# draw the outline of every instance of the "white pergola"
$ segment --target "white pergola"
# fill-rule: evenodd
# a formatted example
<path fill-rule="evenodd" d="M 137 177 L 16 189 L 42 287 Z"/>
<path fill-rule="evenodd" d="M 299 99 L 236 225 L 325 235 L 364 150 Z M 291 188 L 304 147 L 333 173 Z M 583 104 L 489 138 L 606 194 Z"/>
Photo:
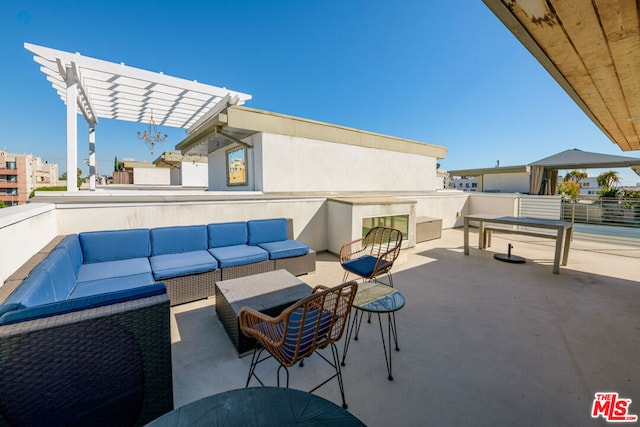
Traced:
<path fill-rule="evenodd" d="M 206 120 L 231 105 L 240 105 L 251 99 L 250 95 L 192 81 L 115 63 L 66 52 L 32 44 L 25 42 L 24 47 L 34 54 L 34 59 L 67 107 L 67 192 L 78 191 L 72 176 L 76 177 L 77 159 L 77 115 L 82 114 L 89 126 L 89 146 L 90 189 L 95 191 L 95 126 L 100 118 L 104 118 L 149 124 L 153 113 L 154 124 L 186 129 L 191 134 Z"/>

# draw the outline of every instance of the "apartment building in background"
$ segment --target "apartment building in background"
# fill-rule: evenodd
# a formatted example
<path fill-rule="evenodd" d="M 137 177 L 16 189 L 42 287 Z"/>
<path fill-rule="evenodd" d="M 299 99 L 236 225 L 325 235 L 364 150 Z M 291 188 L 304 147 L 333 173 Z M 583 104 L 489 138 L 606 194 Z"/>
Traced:
<path fill-rule="evenodd" d="M 59 185 L 58 170 L 58 165 L 54 163 L 43 162 L 41 158 L 30 154 L 12 154 L 0 149 L 0 199 L 8 206 L 12 206 L 26 203 L 31 192 L 35 189 L 43 187 Z"/>

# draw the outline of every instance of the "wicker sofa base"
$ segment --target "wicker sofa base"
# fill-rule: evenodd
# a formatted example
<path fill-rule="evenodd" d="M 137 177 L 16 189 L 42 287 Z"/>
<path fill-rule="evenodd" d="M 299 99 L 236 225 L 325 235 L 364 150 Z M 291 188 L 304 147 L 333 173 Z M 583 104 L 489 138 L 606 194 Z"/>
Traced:
<path fill-rule="evenodd" d="M 160 282 L 165 283 L 172 306 L 207 298 L 211 296 L 215 295 L 215 282 L 221 281 L 221 270 L 217 269 L 213 271 L 202 273 L 161 280 Z"/>
<path fill-rule="evenodd" d="M 3 379 L 0 389 L 0 426 L 11 425 L 95 425 L 97 420 L 106 425 L 143 425 L 173 409 L 173 398 L 169 298 L 163 294 L 124 302 L 7 325 L 0 326 L 0 375 Z"/>
<path fill-rule="evenodd" d="M 274 269 L 274 265 L 273 260 L 267 260 L 259 262 L 243 265 L 225 268 L 222 268 L 221 271 L 222 280 L 228 280 L 251 275 L 273 271 Z"/>
<path fill-rule="evenodd" d="M 316 251 L 310 250 L 308 254 L 301 256 L 274 260 L 274 270 L 284 269 L 291 273 L 292 275 L 297 276 L 315 271 L 316 259 Z"/>

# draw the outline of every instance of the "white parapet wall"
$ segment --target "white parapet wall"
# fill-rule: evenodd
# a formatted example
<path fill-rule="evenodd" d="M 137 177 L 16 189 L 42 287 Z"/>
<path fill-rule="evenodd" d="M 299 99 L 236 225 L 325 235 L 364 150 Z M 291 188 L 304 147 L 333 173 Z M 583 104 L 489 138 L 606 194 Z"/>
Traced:
<path fill-rule="evenodd" d="M 136 167 L 133 171 L 134 179 L 134 184 L 139 185 L 171 185 L 170 172 L 169 168 L 140 168 Z"/>
<path fill-rule="evenodd" d="M 504 216 L 518 216 L 518 205 L 521 195 L 510 193 L 470 193 L 469 205 L 467 214 L 488 214 Z"/>
<path fill-rule="evenodd" d="M 58 234 L 57 221 L 57 213 L 54 204 L 42 204 L 36 203 L 16 206 L 0 210 L 0 258 L 0 285 L 22 265 L 45 246 Z"/>
<path fill-rule="evenodd" d="M 405 197 L 416 201 L 416 218 L 425 217 L 437 218 L 442 220 L 442 228 L 445 229 L 463 226 L 463 216 L 469 213 L 469 194 L 471 193 L 453 190 L 445 190 L 422 195 L 417 195 L 407 196 Z"/>
<path fill-rule="evenodd" d="M 326 250 L 326 211 L 324 198 L 283 199 L 273 198 L 267 200 L 260 198 L 241 200 L 184 201 L 178 200 L 171 201 L 171 196 L 165 195 L 165 201 L 144 201 L 145 196 L 141 195 L 126 203 L 87 203 L 61 204 L 57 206 L 59 234 L 67 234 L 100 230 L 140 228 L 202 224 L 281 217 L 293 219 L 294 237 L 318 250 Z"/>
<path fill-rule="evenodd" d="M 246 192 L 241 196 L 236 192 L 154 191 L 132 190 L 128 191 L 107 191 L 52 194 L 40 192 L 35 198 L 56 200 L 50 203 L 34 203 L 0 210 L 0 238 L 6 244 L 0 245 L 0 284 L 23 264 L 56 236 L 89 231 L 187 225 L 281 217 L 293 219 L 293 237 L 310 245 L 314 250 L 338 253 L 342 244 L 360 236 L 363 227 L 362 218 L 401 215 L 409 215 L 409 237 L 406 246 L 415 245 L 415 221 L 417 217 L 426 216 L 441 219 L 443 229 L 462 226 L 462 216 L 471 213 L 493 213 L 501 215 L 513 215 L 518 195 L 490 194 L 485 195 L 451 191 L 420 193 L 413 195 L 368 197 L 364 201 L 338 202 L 325 196 L 309 197 L 266 196 L 252 192 Z"/>
<path fill-rule="evenodd" d="M 202 187 L 206 188 L 208 185 L 208 163 L 191 162 L 183 161 L 180 166 L 181 176 L 181 185 L 187 187 Z"/>

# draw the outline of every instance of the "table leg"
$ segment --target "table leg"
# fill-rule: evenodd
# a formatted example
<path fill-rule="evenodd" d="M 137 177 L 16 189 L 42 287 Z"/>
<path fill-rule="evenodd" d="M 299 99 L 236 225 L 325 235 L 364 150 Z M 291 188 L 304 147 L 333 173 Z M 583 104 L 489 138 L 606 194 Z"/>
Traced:
<path fill-rule="evenodd" d="M 469 255 L 469 221 L 467 217 L 465 217 L 464 220 L 464 255 Z"/>
<path fill-rule="evenodd" d="M 385 356 L 385 361 L 387 366 L 388 376 L 388 380 L 393 381 L 392 370 L 392 353 L 391 340 L 393 335 L 396 351 L 399 351 L 398 343 L 397 338 L 397 332 L 395 318 L 395 313 L 387 313 L 388 319 L 388 352 L 387 349 L 387 345 L 385 344 L 385 340 L 380 313 L 378 313 L 378 317 L 381 334 L 383 349 Z"/>
<path fill-rule="evenodd" d="M 559 268 L 562 249 L 564 234 L 563 228 L 558 228 L 557 232 L 554 259 L 553 274 L 559 274 Z"/>
<path fill-rule="evenodd" d="M 358 312 L 361 311 L 354 308 L 350 312 L 348 316 L 346 328 L 347 328 L 347 333 L 345 337 L 341 366 L 345 366 L 346 354 L 347 354 L 351 339 L 358 340 L 358 335 L 364 312 L 360 312 L 360 317 L 358 320 Z M 355 331 L 355 336 L 353 335 Z M 351 323 L 351 325 L 348 324 Z"/>
<path fill-rule="evenodd" d="M 479 234 L 478 239 L 479 243 L 478 246 L 480 250 L 485 249 L 486 247 L 484 237 L 484 221 L 480 220 L 479 222 L 478 220 L 478 232 Z"/>
<path fill-rule="evenodd" d="M 572 225 L 568 227 L 567 228 L 565 234 L 564 245 L 564 249 L 562 263 L 563 266 L 566 266 L 568 261 L 568 256 L 570 247 L 570 243 L 572 239 L 573 226 Z"/>

